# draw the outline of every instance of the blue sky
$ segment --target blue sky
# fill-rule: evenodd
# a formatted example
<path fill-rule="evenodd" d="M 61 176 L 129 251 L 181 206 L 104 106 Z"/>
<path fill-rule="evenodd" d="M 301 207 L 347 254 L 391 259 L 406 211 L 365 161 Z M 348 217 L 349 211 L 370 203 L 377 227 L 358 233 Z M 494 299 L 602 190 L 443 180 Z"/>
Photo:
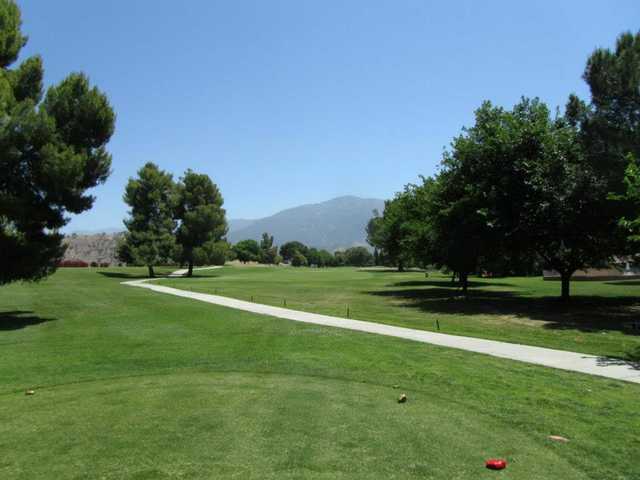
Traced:
<path fill-rule="evenodd" d="M 22 0 L 23 30 L 31 37 L 22 57 L 37 53 L 44 57 L 47 85 L 61 81 L 70 71 L 83 71 L 108 95 L 117 115 L 116 132 L 108 146 L 113 155 L 113 172 L 106 184 L 93 190 L 97 200 L 92 210 L 72 219 L 67 231 L 120 227 L 127 210 L 121 199 L 125 183 L 148 160 L 179 176 L 188 168 L 209 174 L 219 186 L 230 218 L 258 218 L 288 207 L 349 194 L 386 199 L 405 184 L 435 172 L 443 150 L 464 125 L 470 125 L 474 111 L 484 99 L 509 107 L 522 96 L 538 96 L 552 106 L 563 105 L 570 92 L 589 97 L 581 76 L 587 56 L 596 46 L 612 46 L 619 32 L 640 29 L 639 1 L 448 1 L 228 1 L 192 0 L 185 2 L 158 0 L 60 1 Z"/>

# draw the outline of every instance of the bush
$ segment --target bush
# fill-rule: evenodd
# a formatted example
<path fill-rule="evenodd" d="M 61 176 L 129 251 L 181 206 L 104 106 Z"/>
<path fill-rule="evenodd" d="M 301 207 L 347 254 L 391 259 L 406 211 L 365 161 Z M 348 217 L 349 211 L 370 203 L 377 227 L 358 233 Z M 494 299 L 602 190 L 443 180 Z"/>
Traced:
<path fill-rule="evenodd" d="M 292 266 L 297 267 L 307 266 L 308 264 L 307 258 L 305 256 L 298 252 L 296 252 L 293 256 L 292 260 L 291 262 Z"/>
<path fill-rule="evenodd" d="M 236 243 L 233 247 L 234 252 L 238 260 L 244 263 L 252 261 L 257 261 L 260 254 L 260 247 L 257 241 L 251 239 L 247 239 Z"/>
<path fill-rule="evenodd" d="M 363 247 L 353 247 L 348 249 L 344 253 L 345 264 L 347 265 L 360 267 L 374 265 L 374 258 L 367 248 Z"/>
<path fill-rule="evenodd" d="M 59 261 L 58 267 L 70 267 L 85 268 L 89 266 L 89 264 L 88 263 L 81 260 L 64 260 L 60 262 Z"/>
<path fill-rule="evenodd" d="M 210 241 L 204 244 L 200 247 L 195 248 L 193 252 L 194 262 L 197 265 L 224 265 L 229 254 L 230 246 L 227 242 L 223 241 L 216 242 Z"/>

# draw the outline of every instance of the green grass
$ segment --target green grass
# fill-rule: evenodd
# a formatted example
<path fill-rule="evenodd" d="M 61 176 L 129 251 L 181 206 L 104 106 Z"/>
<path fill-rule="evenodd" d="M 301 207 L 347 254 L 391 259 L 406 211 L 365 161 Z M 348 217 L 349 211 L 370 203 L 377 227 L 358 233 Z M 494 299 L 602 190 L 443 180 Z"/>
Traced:
<path fill-rule="evenodd" d="M 352 268 L 319 269 L 275 267 L 227 267 L 221 270 L 198 272 L 195 278 L 160 280 L 163 284 L 254 301 L 267 304 L 283 306 L 285 298 L 289 308 L 344 317 L 348 314 L 353 318 L 428 330 L 437 330 L 438 324 L 442 333 L 478 337 L 614 357 L 633 362 L 640 362 L 640 281 L 572 281 L 572 300 L 568 306 L 559 301 L 560 284 L 556 281 L 544 281 L 540 278 L 524 278 L 472 279 L 469 298 L 465 299 L 447 277 L 433 272 L 427 278 L 422 272 L 364 271 Z"/>
<path fill-rule="evenodd" d="M 0 479 L 166 479 L 232 478 L 253 479 L 313 478 L 544 479 L 639 479 L 640 385 L 570 373 L 397 339 L 274 319 L 120 285 L 123 278 L 139 276 L 144 270 L 115 270 L 100 273 L 87 269 L 64 269 L 40 284 L 16 284 L 0 288 Z M 501 473 L 487 471 L 482 464 L 487 457 L 506 457 L 510 466 Z M 571 438 L 568 444 L 553 443 L 546 438 L 553 433 Z M 395 402 L 402 391 L 409 396 L 406 405 Z M 34 397 L 23 394 L 28 387 L 36 390 Z"/>

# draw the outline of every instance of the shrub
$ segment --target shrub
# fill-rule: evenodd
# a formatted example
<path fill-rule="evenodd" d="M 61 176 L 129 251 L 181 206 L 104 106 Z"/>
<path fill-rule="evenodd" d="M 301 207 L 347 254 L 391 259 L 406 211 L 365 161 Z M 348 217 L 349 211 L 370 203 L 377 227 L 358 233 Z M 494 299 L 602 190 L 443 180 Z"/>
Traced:
<path fill-rule="evenodd" d="M 307 266 L 308 264 L 307 258 L 305 256 L 298 252 L 296 252 L 293 256 L 292 260 L 291 262 L 292 266 L 297 267 Z"/>
<path fill-rule="evenodd" d="M 84 268 L 89 266 L 89 264 L 88 263 L 81 260 L 77 260 L 73 259 L 71 260 L 63 260 L 59 262 L 58 267 L 75 267 Z"/>

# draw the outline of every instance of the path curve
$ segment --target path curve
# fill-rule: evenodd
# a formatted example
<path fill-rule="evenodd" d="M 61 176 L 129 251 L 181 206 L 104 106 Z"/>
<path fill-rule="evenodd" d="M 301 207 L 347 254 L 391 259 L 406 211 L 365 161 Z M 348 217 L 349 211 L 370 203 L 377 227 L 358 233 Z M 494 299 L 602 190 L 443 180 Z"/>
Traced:
<path fill-rule="evenodd" d="M 182 277 L 187 275 L 188 271 L 188 269 L 182 269 L 174 271 L 170 275 L 169 273 L 169 277 Z M 209 266 L 207 267 L 199 267 L 193 268 L 193 271 L 216 269 L 222 268 L 222 266 Z"/>
<path fill-rule="evenodd" d="M 424 343 L 453 348 L 559 369 L 593 375 L 640 384 L 640 364 L 612 358 L 526 345 L 502 342 L 491 340 L 438 333 L 365 321 L 341 318 L 266 305 L 215 295 L 183 290 L 151 283 L 151 279 L 122 282 L 124 285 L 148 289 L 157 292 L 200 301 L 221 306 L 263 315 L 301 322 L 401 338 Z M 171 276 L 181 276 L 185 273 L 174 275 L 182 271 L 177 271 Z"/>

